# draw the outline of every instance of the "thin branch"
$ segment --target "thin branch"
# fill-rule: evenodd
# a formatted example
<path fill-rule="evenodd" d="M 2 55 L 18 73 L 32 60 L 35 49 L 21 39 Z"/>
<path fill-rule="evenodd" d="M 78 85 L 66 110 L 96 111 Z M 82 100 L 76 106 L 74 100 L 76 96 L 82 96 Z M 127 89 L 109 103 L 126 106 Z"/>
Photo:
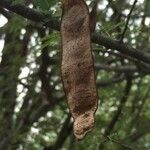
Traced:
<path fill-rule="evenodd" d="M 44 12 L 38 11 L 32 8 L 32 9 L 24 5 L 19 3 L 20 4 L 11 4 L 14 2 L 11 0 L 0 0 L 0 6 L 1 6 L 21 16 L 30 20 L 44 24 L 46 25 L 44 26 L 49 26 L 53 29 L 55 30 L 59 30 L 60 26 L 60 23 L 57 22 L 59 21 L 53 18 L 53 20 L 50 15 L 51 14 L 47 15 Z"/>
<path fill-rule="evenodd" d="M 70 134 L 73 128 L 72 123 L 70 123 L 70 120 L 71 116 L 69 113 L 66 119 L 63 124 L 61 131 L 60 131 L 57 139 L 54 145 L 52 146 L 45 147 L 44 150 L 52 150 L 50 149 L 55 150 L 60 150 L 58 149 L 62 148 L 63 145 L 65 141 Z"/>
<path fill-rule="evenodd" d="M 134 8 L 136 4 L 137 0 L 134 0 L 134 2 L 128 15 L 127 19 L 124 30 L 123 31 L 120 41 L 122 43 L 126 32 L 127 30 L 129 21 Z"/>
<path fill-rule="evenodd" d="M 126 88 L 125 86 L 124 93 L 121 99 L 120 104 L 118 107 L 118 110 L 115 112 L 113 117 L 112 118 L 112 119 L 105 130 L 104 134 L 105 136 L 109 136 L 112 130 L 114 129 L 115 125 L 119 118 L 121 114 L 123 106 L 124 106 L 128 98 L 131 88 L 132 84 L 132 80 L 129 78 L 128 80 L 127 78 Z M 99 150 L 103 150 L 104 149 L 104 145 L 102 142 L 99 146 Z"/>
<path fill-rule="evenodd" d="M 57 140 L 54 146 L 53 150 L 59 150 L 63 145 L 63 144 L 68 136 L 69 136 L 73 128 L 72 122 L 71 124 L 70 121 L 70 114 L 69 114 L 65 122 L 64 123 L 64 124 L 60 132 Z"/>
<path fill-rule="evenodd" d="M 118 144 L 122 147 L 127 149 L 134 150 L 131 146 L 125 144 L 117 140 L 112 138 L 109 136 L 107 136 L 103 134 L 103 136 L 109 140 L 110 141 L 114 143 Z"/>
<path fill-rule="evenodd" d="M 137 67 L 133 65 L 119 66 L 110 66 L 106 64 L 96 63 L 95 66 L 96 69 L 98 70 L 102 69 L 108 71 L 123 72 L 137 72 L 138 71 Z"/>
<path fill-rule="evenodd" d="M 10 18 L 11 20 L 11 16 L 12 17 L 10 13 L 4 9 L 0 7 L 0 13 L 9 20 Z"/>
<path fill-rule="evenodd" d="M 28 7 L 24 5 L 20 4 L 16 4 L 14 5 L 12 0 L 1 0 L 0 3 L 0 5 L 13 12 L 15 12 L 15 13 L 20 15 L 24 17 L 25 18 L 27 18 L 34 21 L 38 22 L 42 22 L 43 18 L 44 18 L 44 14 Z"/>
<path fill-rule="evenodd" d="M 117 12 L 117 14 L 121 16 L 126 17 L 126 15 L 122 14 L 121 10 L 119 10 L 118 6 L 117 8 L 113 0 L 106 0 L 109 2 L 108 5 L 109 6 L 116 12 Z"/>
<path fill-rule="evenodd" d="M 138 60 L 125 54 L 119 53 L 117 51 L 117 53 L 114 51 L 105 51 L 110 54 L 108 55 L 113 55 L 117 57 L 124 58 L 125 58 L 131 61 L 137 65 L 135 66 L 141 70 L 141 71 L 149 73 L 150 71 L 150 65 L 144 62 Z"/>
<path fill-rule="evenodd" d="M 96 85 L 98 87 L 104 87 L 111 86 L 113 84 L 121 82 L 124 80 L 125 80 L 125 78 L 124 74 L 121 74 L 121 75 L 117 77 L 113 77 L 109 79 L 105 80 L 98 81 Z"/>
<path fill-rule="evenodd" d="M 123 107 L 125 103 L 126 102 L 129 95 L 129 94 L 132 84 L 131 80 L 129 79 L 127 82 L 124 92 L 124 94 L 122 98 L 119 106 L 117 111 L 114 115 L 112 119 L 112 120 L 108 126 L 108 127 L 105 132 L 105 135 L 109 135 L 113 128 L 114 128 L 115 124 L 118 120 L 121 113 Z"/>
<path fill-rule="evenodd" d="M 150 73 L 150 65 L 146 64 L 142 62 L 140 62 L 140 63 L 134 60 L 132 61 L 137 65 L 132 65 L 128 64 L 130 65 L 118 66 L 110 66 L 106 64 L 103 64 L 99 62 L 95 62 L 95 66 L 94 64 L 96 70 L 98 71 L 103 69 L 104 70 L 108 71 L 121 72 L 119 73 L 124 72 L 138 72 L 148 74 Z M 51 65 L 54 65 L 59 63 L 60 57 L 52 57 L 54 58 L 50 58 L 48 61 L 50 62 L 47 62 Z M 120 54 L 116 53 L 115 53 L 108 51 L 109 54 L 114 54 L 116 57 L 116 54 L 119 58 L 121 54 L 122 58 L 123 56 L 126 57 L 123 54 L 119 53 Z M 116 58 L 114 61 L 116 62 Z"/>
<path fill-rule="evenodd" d="M 108 49 L 113 49 L 119 51 L 119 52 L 127 55 L 137 59 L 139 61 L 141 61 L 146 62 L 150 64 L 150 53 L 144 52 L 141 50 L 136 49 L 132 47 L 131 47 L 124 43 L 120 43 L 119 41 L 110 39 L 111 38 L 105 37 L 103 36 L 98 33 L 94 33 L 92 37 L 92 42 L 93 42 L 100 45 L 104 46 Z"/>

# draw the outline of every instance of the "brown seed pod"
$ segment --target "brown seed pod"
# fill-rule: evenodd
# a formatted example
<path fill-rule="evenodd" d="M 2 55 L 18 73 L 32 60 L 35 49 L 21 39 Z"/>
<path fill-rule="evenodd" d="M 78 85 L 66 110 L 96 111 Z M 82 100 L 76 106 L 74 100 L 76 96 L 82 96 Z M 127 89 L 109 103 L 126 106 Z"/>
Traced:
<path fill-rule="evenodd" d="M 62 49 L 62 59 L 61 70 L 64 89 L 67 99 L 68 106 L 74 120 L 74 124 L 73 128 L 74 130 L 74 134 L 78 139 L 82 139 L 88 131 L 92 129 L 94 125 L 94 115 L 97 108 L 97 93 L 96 89 L 94 69 L 93 60 L 91 49 L 90 21 L 89 12 L 88 8 L 84 0 L 63 0 L 63 14 L 61 24 Z"/>

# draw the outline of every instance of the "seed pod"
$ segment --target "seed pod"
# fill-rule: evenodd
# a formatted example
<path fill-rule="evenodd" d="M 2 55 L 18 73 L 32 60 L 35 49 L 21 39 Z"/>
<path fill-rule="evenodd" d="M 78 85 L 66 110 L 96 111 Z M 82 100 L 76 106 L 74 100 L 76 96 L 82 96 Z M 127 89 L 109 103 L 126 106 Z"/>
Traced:
<path fill-rule="evenodd" d="M 67 99 L 68 106 L 74 120 L 74 126 L 73 124 L 74 134 L 77 139 L 82 139 L 88 131 L 92 129 L 94 125 L 94 115 L 97 108 L 97 93 L 96 89 L 94 69 L 93 60 L 91 49 L 91 43 L 90 22 L 89 11 L 87 6 L 84 0 L 63 0 L 63 14 L 61 24 L 62 49 L 62 61 L 61 68 L 62 78 L 64 89 Z"/>

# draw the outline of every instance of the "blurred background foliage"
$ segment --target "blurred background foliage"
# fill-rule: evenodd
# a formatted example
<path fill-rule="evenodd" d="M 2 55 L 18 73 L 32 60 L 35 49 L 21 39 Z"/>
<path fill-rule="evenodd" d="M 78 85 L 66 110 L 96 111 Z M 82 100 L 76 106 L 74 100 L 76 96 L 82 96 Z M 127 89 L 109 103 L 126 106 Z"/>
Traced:
<path fill-rule="evenodd" d="M 61 61 L 61 44 L 60 33 L 42 25 L 26 19 L 0 6 L 0 44 L 1 42 L 0 57 L 1 62 L 0 65 L 0 150 L 86 150 L 125 150 L 129 149 L 138 150 L 150 150 L 150 65 L 118 52 L 117 50 L 108 49 L 103 46 L 93 43 L 92 44 L 95 67 L 97 83 L 97 87 L 99 98 L 99 106 L 96 115 L 96 121 L 95 128 L 81 141 L 77 141 L 72 134 L 72 119 L 69 114 L 62 86 L 60 69 Z M 142 51 L 150 52 L 150 0 L 140 0 L 136 1 L 130 0 L 98 0 L 97 21 L 96 32 L 111 39 L 120 40 L 121 38 L 129 45 Z M 34 9 L 41 11 L 52 18 L 61 19 L 61 3 L 57 0 L 14 0 L 12 5 L 22 4 Z M 124 37 L 123 34 L 128 18 L 129 20 Z M 91 10 L 91 0 L 86 0 L 87 3 Z M 134 9 L 129 17 L 132 8 Z"/>

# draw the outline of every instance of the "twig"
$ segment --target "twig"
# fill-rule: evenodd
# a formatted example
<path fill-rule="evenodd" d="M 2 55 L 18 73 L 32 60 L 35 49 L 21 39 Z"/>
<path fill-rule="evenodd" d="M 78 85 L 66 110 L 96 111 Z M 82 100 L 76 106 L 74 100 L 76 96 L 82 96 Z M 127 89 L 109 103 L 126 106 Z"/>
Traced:
<path fill-rule="evenodd" d="M 102 134 L 102 135 L 110 141 L 114 143 L 118 144 L 123 147 L 127 149 L 134 150 L 131 146 L 125 144 L 115 139 L 113 139 L 109 136 Z"/>

